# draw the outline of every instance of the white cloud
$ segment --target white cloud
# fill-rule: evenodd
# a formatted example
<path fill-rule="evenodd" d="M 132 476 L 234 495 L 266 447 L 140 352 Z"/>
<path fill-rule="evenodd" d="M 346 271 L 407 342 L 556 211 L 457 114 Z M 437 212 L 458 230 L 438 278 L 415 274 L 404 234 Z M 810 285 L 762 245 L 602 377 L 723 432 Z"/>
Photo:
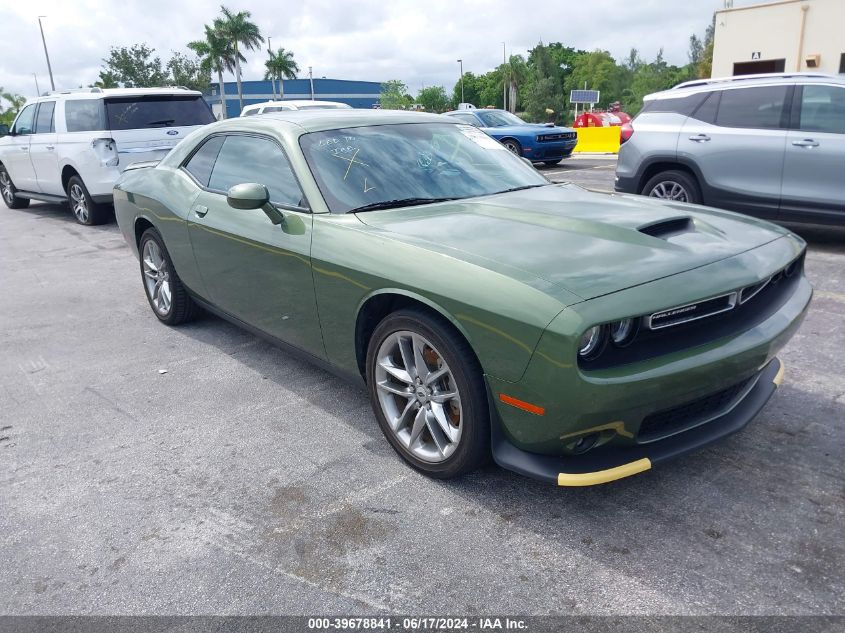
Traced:
<path fill-rule="evenodd" d="M 644 58 L 653 58 L 661 46 L 669 63 L 685 64 L 689 35 L 702 34 L 721 0 L 690 0 L 680 3 L 663 0 L 560 0 L 531 4 L 509 0 L 350 0 L 254 1 L 232 0 L 226 4 L 233 10 L 248 9 L 264 35 L 272 36 L 272 44 L 292 50 L 304 74 L 311 65 L 317 77 L 371 80 L 403 79 L 413 93 L 424 85 L 443 85 L 450 91 L 458 76 L 457 58 L 464 59 L 464 70 L 483 73 L 501 62 L 503 40 L 509 53 L 524 53 L 539 41 L 559 41 L 570 47 L 608 50 L 619 59 L 635 46 Z M 42 91 L 50 88 L 36 16 L 47 15 L 43 21 L 57 88 L 73 88 L 94 82 L 110 47 L 146 42 L 165 60 L 172 50 L 184 50 L 186 42 L 202 37 L 204 23 L 210 23 L 219 11 L 219 3 L 199 0 L 109 0 L 37 0 L 6 3 L 0 23 L 0 85 L 9 91 L 30 95 L 35 94 L 34 72 Z M 244 70 L 245 80 L 262 78 L 264 52 L 251 52 Z"/>

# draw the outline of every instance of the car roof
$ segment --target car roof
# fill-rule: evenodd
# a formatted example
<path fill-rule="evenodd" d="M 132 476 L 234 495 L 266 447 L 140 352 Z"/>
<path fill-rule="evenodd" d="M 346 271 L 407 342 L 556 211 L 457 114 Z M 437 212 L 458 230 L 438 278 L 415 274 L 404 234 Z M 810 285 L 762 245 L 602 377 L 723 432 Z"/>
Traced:
<path fill-rule="evenodd" d="M 271 121 L 298 127 L 308 132 L 320 131 L 348 127 L 391 124 L 414 123 L 432 123 L 455 122 L 440 115 L 411 111 L 360 109 L 315 109 L 313 110 L 294 110 L 261 114 L 261 117 L 237 118 L 230 121 L 238 121 L 245 125 L 251 126 Z"/>
<path fill-rule="evenodd" d="M 156 87 L 154 88 L 95 88 L 58 91 L 52 91 L 45 93 L 30 102 L 59 98 L 70 99 L 93 99 L 113 97 L 127 97 L 136 96 L 159 95 L 202 96 L 201 92 L 181 87 Z"/>
<path fill-rule="evenodd" d="M 244 107 L 243 111 L 249 111 L 269 107 L 276 106 L 293 108 L 297 108 L 309 106 L 322 106 L 339 107 L 339 109 L 348 109 L 352 107 L 340 101 L 312 100 L 279 100 L 277 101 L 266 101 L 248 105 Z"/>
<path fill-rule="evenodd" d="M 845 86 L 845 77 L 820 73 L 778 73 L 747 75 L 695 80 L 684 82 L 670 89 L 648 95 L 643 100 L 679 98 L 691 94 L 718 89 L 722 89 L 785 84 L 836 84 Z"/>

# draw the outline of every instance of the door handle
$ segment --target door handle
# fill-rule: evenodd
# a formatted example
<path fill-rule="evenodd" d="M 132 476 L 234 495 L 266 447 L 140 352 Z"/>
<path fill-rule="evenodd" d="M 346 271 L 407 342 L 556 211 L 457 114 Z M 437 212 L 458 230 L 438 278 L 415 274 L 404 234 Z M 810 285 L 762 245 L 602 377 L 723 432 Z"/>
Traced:
<path fill-rule="evenodd" d="M 199 217 L 204 217 L 208 212 L 208 207 L 207 207 L 203 205 L 196 205 L 194 208 L 194 213 Z"/>
<path fill-rule="evenodd" d="M 25 146 L 23 146 L 22 145 L 21 150 L 27 152 L 29 151 L 29 147 Z"/>
<path fill-rule="evenodd" d="M 44 147 L 47 149 L 45 150 L 52 151 L 56 148 L 52 145 L 48 145 Z"/>
<path fill-rule="evenodd" d="M 812 139 L 805 139 L 798 141 L 793 141 L 792 144 L 793 146 L 809 148 L 815 147 L 819 147 L 819 142 Z"/>
<path fill-rule="evenodd" d="M 709 141 L 712 139 L 706 134 L 701 134 L 691 136 L 690 135 L 689 140 L 696 142 L 704 142 Z"/>

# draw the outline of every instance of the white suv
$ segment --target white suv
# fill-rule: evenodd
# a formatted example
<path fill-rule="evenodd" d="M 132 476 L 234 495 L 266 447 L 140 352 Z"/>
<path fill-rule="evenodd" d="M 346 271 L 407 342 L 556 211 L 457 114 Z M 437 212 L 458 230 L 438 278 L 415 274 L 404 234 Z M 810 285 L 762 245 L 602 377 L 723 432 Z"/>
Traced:
<path fill-rule="evenodd" d="M 0 138 L 0 192 L 6 205 L 13 209 L 27 207 L 31 199 L 53 202 L 68 201 L 77 221 L 87 225 L 99 224 L 109 218 L 113 187 L 123 169 L 134 163 L 159 160 L 191 131 L 214 121 L 211 110 L 199 92 L 181 88 L 93 89 L 50 93 L 29 102 L 19 113 L 8 135 Z"/>

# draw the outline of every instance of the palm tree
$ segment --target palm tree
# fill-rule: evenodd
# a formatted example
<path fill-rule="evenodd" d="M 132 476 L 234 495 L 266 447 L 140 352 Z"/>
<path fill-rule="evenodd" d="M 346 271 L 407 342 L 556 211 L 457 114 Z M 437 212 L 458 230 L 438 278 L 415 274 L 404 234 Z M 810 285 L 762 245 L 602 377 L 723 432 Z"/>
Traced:
<path fill-rule="evenodd" d="M 220 36 L 215 28 L 205 24 L 205 40 L 200 40 L 188 43 L 187 47 L 196 53 L 200 58 L 200 64 L 203 71 L 208 73 L 217 72 L 222 106 L 222 117 L 227 119 L 226 106 L 225 85 L 223 81 L 223 72 L 233 72 L 235 67 L 235 52 L 229 41 Z M 246 60 L 241 55 L 241 59 Z"/>
<path fill-rule="evenodd" d="M 279 48 L 277 52 L 269 51 L 269 58 L 265 63 L 266 71 L 265 76 L 265 80 L 279 80 L 280 99 L 283 99 L 284 95 L 283 79 L 295 79 L 300 69 L 294 60 L 292 51 L 287 51 L 283 48 Z"/>
<path fill-rule="evenodd" d="M 220 36 L 224 37 L 232 46 L 234 51 L 235 72 L 241 111 L 244 106 L 241 78 L 240 62 L 242 58 L 240 51 L 240 46 L 247 50 L 255 50 L 264 40 L 257 25 L 250 21 L 251 13 L 247 11 L 241 11 L 235 14 L 224 5 L 220 5 L 224 17 L 215 19 L 214 25 Z"/>

